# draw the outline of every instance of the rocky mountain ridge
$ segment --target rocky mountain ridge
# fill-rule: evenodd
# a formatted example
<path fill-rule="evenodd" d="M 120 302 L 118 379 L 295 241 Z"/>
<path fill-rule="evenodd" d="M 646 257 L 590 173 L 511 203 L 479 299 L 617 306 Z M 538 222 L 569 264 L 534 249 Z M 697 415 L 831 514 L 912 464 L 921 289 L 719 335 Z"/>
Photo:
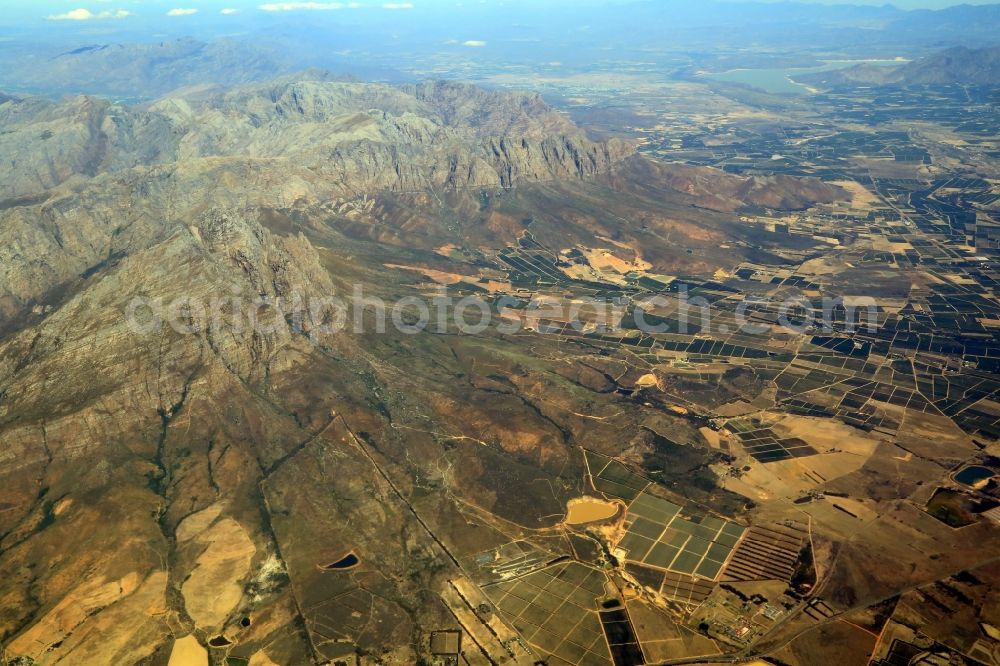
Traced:
<path fill-rule="evenodd" d="M 520 183 L 585 178 L 607 170 L 632 153 L 629 145 L 619 141 L 595 142 L 536 95 L 482 91 L 464 84 L 428 83 L 404 88 L 333 80 L 322 74 L 313 73 L 232 89 L 196 89 L 134 108 L 87 96 L 56 103 L 42 98 L 9 99 L 0 109 L 0 199 L 0 313 L 7 318 L 30 304 L 43 303 L 55 286 L 88 274 L 97 266 L 160 241 L 191 214 L 215 205 L 290 206 L 300 199 L 310 201 L 373 196 L 380 192 L 442 192 L 465 188 L 508 188 Z"/>
<path fill-rule="evenodd" d="M 534 94 L 487 92 L 463 84 L 433 83 L 404 87 L 336 81 L 320 75 L 281 78 L 275 81 L 214 92 L 164 97 L 148 105 L 133 107 L 85 96 L 56 103 L 39 98 L 12 99 L 0 104 L 0 153 L 13 156 L 0 165 L 0 201 L 36 195 L 76 175 L 88 176 L 209 157 L 293 160 L 337 181 L 344 192 L 413 191 L 427 188 L 510 187 L 519 181 L 588 176 L 605 170 L 631 153 L 631 147 L 619 141 L 594 142 Z"/>

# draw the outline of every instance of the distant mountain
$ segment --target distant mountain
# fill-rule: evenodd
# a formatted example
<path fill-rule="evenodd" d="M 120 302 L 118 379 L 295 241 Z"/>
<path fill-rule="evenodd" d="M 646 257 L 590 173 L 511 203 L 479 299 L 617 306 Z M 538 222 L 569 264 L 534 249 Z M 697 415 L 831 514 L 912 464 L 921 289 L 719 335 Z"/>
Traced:
<path fill-rule="evenodd" d="M 227 86 L 268 79 L 295 69 L 295 61 L 280 49 L 265 43 L 223 39 L 209 43 L 185 38 L 156 43 L 102 44 L 83 45 L 51 56 L 40 54 L 34 57 L 28 67 L 22 58 L 11 63 L 0 77 L 0 83 L 15 85 L 19 88 L 49 93 L 81 93 L 134 98 L 148 98 L 164 94 L 174 89 L 195 84 L 213 83 Z"/>
<path fill-rule="evenodd" d="M 955 83 L 983 85 L 995 85 L 1000 83 L 1000 47 L 973 49 L 962 47 L 956 47 L 915 61 L 901 68 L 898 72 L 900 82 L 908 84 L 932 84 Z"/>
<path fill-rule="evenodd" d="M 516 12 L 504 4 L 477 3 L 458 12 L 422 4 L 406 12 L 244 12 L 227 18 L 226 28 L 179 23 L 168 24 L 143 12 L 94 33 L 44 24 L 0 41 L 0 89 L 46 94 L 93 94 L 132 100 L 153 99 L 179 87 L 202 84 L 239 85 L 313 67 L 347 72 L 367 80 L 398 82 L 427 78 L 483 78 L 512 66 L 558 62 L 561 71 L 590 72 L 612 65 L 611 52 L 634 61 L 655 52 L 663 70 L 685 67 L 714 70 L 759 66 L 795 66 L 814 58 L 919 56 L 946 47 L 980 48 L 994 45 L 1000 28 L 1000 5 L 961 6 L 938 10 L 905 11 L 892 6 L 825 5 L 799 2 L 690 2 L 658 0 L 599 6 L 520 6 Z M 466 48 L 462 36 L 475 37 L 479 48 Z M 156 34 L 156 43 L 135 43 Z"/>
<path fill-rule="evenodd" d="M 902 49 L 920 49 L 958 45 L 981 47 L 995 44 L 1000 24 L 1000 5 L 962 5 L 936 10 L 904 10 L 889 4 L 877 6 L 796 2 L 712 1 L 691 3 L 680 0 L 644 0 L 618 6 L 611 13 L 604 8 L 583 8 L 572 18 L 575 22 L 601 26 L 597 38 L 602 41 L 623 40 L 633 46 L 660 42 L 667 30 L 672 43 L 688 46 L 722 44 L 747 46 L 754 43 L 772 43 L 788 49 L 792 46 L 846 48 L 859 48 L 869 53 L 895 54 Z"/>
<path fill-rule="evenodd" d="M 817 73 L 801 77 L 802 82 L 821 87 L 833 87 L 847 85 L 924 85 L 947 84 L 1000 85 L 1000 47 L 974 49 L 955 47 L 919 59 L 899 67 L 884 67 L 869 65 L 861 65 L 844 69 Z"/>
<path fill-rule="evenodd" d="M 899 83 L 900 72 L 904 66 L 883 66 L 868 64 L 861 64 L 851 67 L 794 76 L 794 80 L 814 87 L 826 89 L 847 86 L 877 86 L 895 84 Z"/>
<path fill-rule="evenodd" d="M 920 9 L 902 12 L 886 25 L 885 38 L 933 47 L 944 47 L 954 45 L 962 45 L 973 48 L 981 48 L 993 46 L 997 43 L 997 35 L 1000 30 L 1000 4 L 978 5 L 960 4 L 937 10 Z"/>

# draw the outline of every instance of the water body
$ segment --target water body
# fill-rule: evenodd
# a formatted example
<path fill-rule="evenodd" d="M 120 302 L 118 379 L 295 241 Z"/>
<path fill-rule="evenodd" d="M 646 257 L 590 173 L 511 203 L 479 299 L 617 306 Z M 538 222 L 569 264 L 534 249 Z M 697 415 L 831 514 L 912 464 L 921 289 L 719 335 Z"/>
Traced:
<path fill-rule="evenodd" d="M 352 568 L 358 565 L 360 561 L 358 557 L 352 552 L 351 552 L 339 560 L 326 566 L 325 569 L 330 570 L 343 570 Z"/>
<path fill-rule="evenodd" d="M 846 61 L 838 60 L 836 61 L 825 61 L 822 65 L 810 67 L 792 68 L 735 69 L 719 73 L 708 74 L 707 77 L 716 80 L 746 85 L 772 93 L 804 94 L 810 91 L 809 87 L 792 80 L 799 75 L 844 68 L 862 63 L 881 66 L 901 65 L 905 61 L 888 60 Z"/>
<path fill-rule="evenodd" d="M 568 512 L 565 521 L 569 525 L 577 525 L 606 520 L 615 516 L 618 512 L 619 508 L 617 504 L 587 496 L 572 500 L 567 503 Z"/>
<path fill-rule="evenodd" d="M 970 487 L 975 487 L 979 484 L 991 478 L 996 474 L 993 471 L 985 467 L 979 466 L 968 466 L 958 472 L 954 477 L 955 481 Z"/>
<path fill-rule="evenodd" d="M 709 75 L 713 79 L 726 82 L 743 84 L 773 93 L 780 93 L 803 94 L 808 92 L 808 88 L 791 80 L 788 73 L 791 70 L 779 69 L 738 69 Z"/>

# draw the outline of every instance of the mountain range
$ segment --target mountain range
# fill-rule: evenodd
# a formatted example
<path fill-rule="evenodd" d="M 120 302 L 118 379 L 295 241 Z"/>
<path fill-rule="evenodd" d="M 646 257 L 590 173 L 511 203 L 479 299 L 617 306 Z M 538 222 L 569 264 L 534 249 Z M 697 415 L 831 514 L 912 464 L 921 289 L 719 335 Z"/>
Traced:
<path fill-rule="evenodd" d="M 658 271 L 705 272 L 767 252 L 733 213 L 746 205 L 798 208 L 846 197 L 841 189 L 812 179 L 737 176 L 710 169 L 649 162 L 622 141 L 595 141 L 534 94 L 486 91 L 462 84 L 433 82 L 396 86 L 345 81 L 314 72 L 228 88 L 197 86 L 137 107 L 86 96 L 61 100 L 8 95 L 0 107 L 0 441 L 0 635 L 7 658 L 55 664 L 162 663 L 201 642 L 252 664 L 327 662 L 362 654 L 389 664 L 416 664 L 433 630 L 453 622 L 443 598 L 477 551 L 500 544 L 493 520 L 531 531 L 551 526 L 584 477 L 576 446 L 644 456 L 656 447 L 653 429 L 676 427 L 628 402 L 631 436 L 583 416 L 591 400 L 583 394 L 558 408 L 544 396 L 578 383 L 606 392 L 611 369 L 575 376 L 559 358 L 570 349 L 544 337 L 526 348 L 516 337 L 323 332 L 323 320 L 266 328 L 209 325 L 192 310 L 177 310 L 184 327 L 136 330 L 127 315 L 136 299 L 208 303 L 218 296 L 271 300 L 350 294 L 355 287 L 385 299 L 419 296 L 429 288 L 412 265 L 475 293 L 493 254 L 529 241 L 556 247 L 604 243 Z M 347 552 L 365 563 L 357 572 L 329 572 Z M 468 433 L 469 441 L 441 433 Z"/>
<path fill-rule="evenodd" d="M 567 73 L 614 69 L 615 61 L 651 62 L 666 71 L 681 67 L 701 68 L 724 62 L 731 68 L 778 57 L 774 50 L 759 52 L 754 45 L 780 44 L 785 54 L 794 52 L 799 64 L 832 58 L 914 58 L 952 47 L 982 48 L 995 46 L 1000 10 L 998 5 L 964 5 L 938 10 L 905 11 L 892 6 L 825 5 L 812 3 L 709 2 L 696 4 L 673 2 L 622 2 L 611 11 L 597 6 L 519 6 L 515 13 L 508 7 L 484 3 L 464 7 L 460 12 L 423 4 L 404 11 L 307 11 L 312 30 L 300 30 L 301 12 L 248 10 L 224 17 L 200 15 L 196 21 L 169 22 L 137 10 L 126 19 L 103 23 L 99 32 L 55 20 L 20 26 L 0 46 L 0 89 L 46 94 L 98 94 L 128 101 L 150 100 L 183 86 L 210 83 L 228 86 L 269 79 L 309 67 L 319 67 L 373 80 L 397 82 L 421 80 L 431 72 L 450 78 L 478 77 L 531 63 L 557 63 L 558 70 Z"/>
<path fill-rule="evenodd" d="M 974 49 L 958 46 L 929 55 L 898 67 L 863 65 L 796 77 L 804 82 L 823 87 L 858 84 L 867 85 L 932 85 L 953 84 L 987 86 L 1000 85 L 1000 47 Z"/>

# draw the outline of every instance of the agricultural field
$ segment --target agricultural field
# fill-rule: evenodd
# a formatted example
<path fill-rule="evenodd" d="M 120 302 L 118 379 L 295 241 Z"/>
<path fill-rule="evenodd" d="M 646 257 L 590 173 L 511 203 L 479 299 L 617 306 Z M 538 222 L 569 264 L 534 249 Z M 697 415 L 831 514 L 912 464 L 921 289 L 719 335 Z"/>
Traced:
<path fill-rule="evenodd" d="M 462 73 L 494 85 L 362 83 L 314 72 L 233 88 L 195 87 L 135 108 L 118 102 L 0 100 L 6 123 L 39 121 L 0 131 L 5 146 L 49 146 L 28 176 L 16 178 L 13 149 L 2 186 L 28 192 L 0 199 L 4 238 L 0 314 L 0 391 L 0 487 L 0 664 L 38 664 L 563 666 L 755 664 L 759 666 L 1000 665 L 1000 97 L 980 85 L 798 85 L 797 93 L 770 92 L 714 76 L 714 66 L 775 57 L 756 46 L 688 57 L 663 48 L 640 50 L 625 74 L 563 72 L 555 62 L 535 81 L 547 95 L 511 91 L 525 65 L 461 60 Z M 357 305 L 334 331 L 337 310 L 278 312 L 274 331 L 220 330 L 185 310 L 186 328 L 128 339 L 121 313 L 148 293 L 209 296 L 219 289 L 293 307 L 303 298 Z M 112 127 L 164 143 L 124 154 Z M 455 60 L 442 50 L 422 61 L 422 73 L 446 71 Z M 60 266 L 31 255 L 32 243 L 63 258 Z M 102 660 L 88 644 L 96 635 L 116 657 Z M 494 54 L 485 41 L 457 47 Z M 318 3 L 278 3 L 290 13 Z M 52 165 L 64 149 L 72 164 Z"/>

